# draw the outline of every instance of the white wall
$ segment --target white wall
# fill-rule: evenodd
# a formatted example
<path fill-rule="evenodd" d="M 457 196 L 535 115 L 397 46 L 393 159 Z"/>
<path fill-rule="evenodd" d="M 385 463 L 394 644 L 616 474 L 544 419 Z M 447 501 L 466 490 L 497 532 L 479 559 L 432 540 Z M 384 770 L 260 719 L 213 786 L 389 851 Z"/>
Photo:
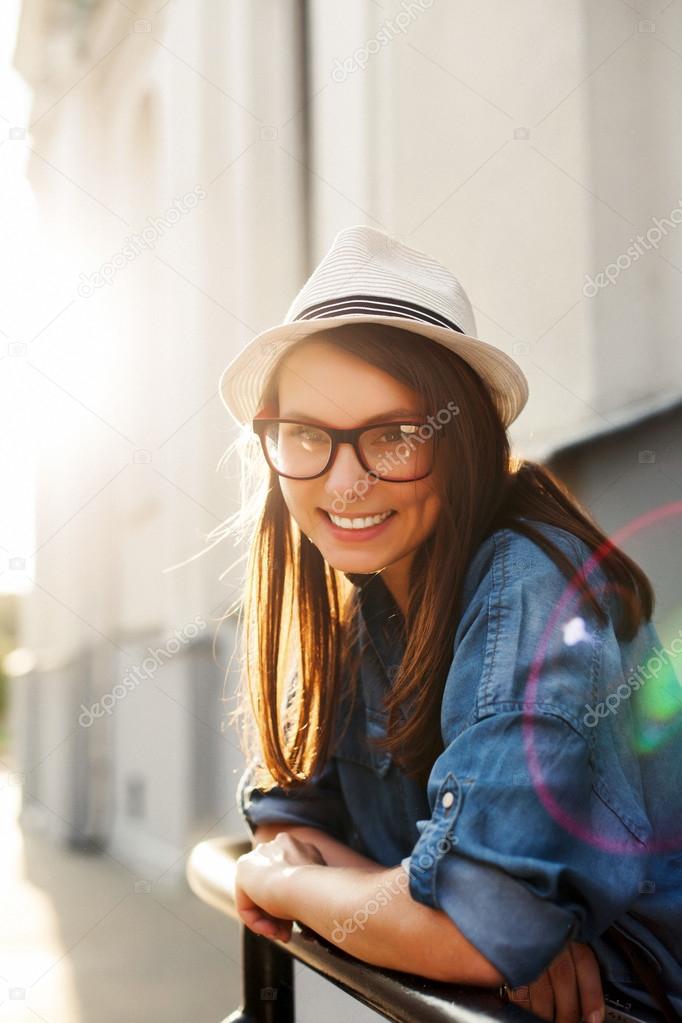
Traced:
<path fill-rule="evenodd" d="M 222 627 L 214 663 L 205 659 L 221 615 L 234 600 L 241 577 L 240 551 L 228 543 L 200 556 L 209 535 L 238 506 L 233 465 L 217 473 L 216 466 L 236 431 L 216 392 L 220 371 L 251 335 L 282 314 L 304 274 L 303 173 L 298 111 L 303 99 L 295 63 L 298 43 L 297 3 L 181 5 L 138 4 L 137 14 L 118 2 L 56 11 L 48 3 L 30 0 L 24 6 L 15 63 L 35 92 L 29 135 L 29 173 L 41 210 L 43 263 L 25 325 L 28 336 L 42 332 L 29 351 L 35 371 L 35 401 L 42 425 L 39 459 L 35 589 L 24 605 L 22 642 L 39 656 L 33 683 L 43 692 L 46 723 L 36 755 L 52 773 L 35 811 L 61 822 L 54 835 L 79 827 L 65 810 L 74 762 L 86 773 L 105 757 L 108 799 L 101 801 L 101 768 L 92 800 L 109 815 L 91 824 L 92 834 L 104 832 L 120 860 L 162 870 L 187 847 L 198 823 L 235 830 L 234 793 L 241 760 L 235 731 L 222 731 L 230 703 L 220 703 L 233 642 L 232 629 Z M 95 647 L 99 665 L 88 674 L 87 706 L 106 700 L 150 646 L 163 647 L 199 615 L 206 622 L 197 643 L 188 644 L 109 711 L 100 743 L 76 743 L 81 728 L 63 697 L 82 684 L 74 678 L 79 650 Z M 202 734 L 214 760 L 213 818 L 194 771 Z M 197 710 L 197 672 L 216 700 L 202 696 L 206 721 Z M 131 817 L 131 788 L 145 795 Z M 148 228 L 149 245 L 130 240 Z M 94 277 L 107 265 L 110 284 Z M 234 561 L 238 565 L 221 583 L 219 576 Z"/>
<path fill-rule="evenodd" d="M 510 434 L 527 457 L 540 457 L 576 437 L 611 428 L 644 411 L 674 401 L 682 392 L 682 354 L 679 303 L 674 302 L 682 266 L 682 232 L 673 224 L 658 244 L 653 233 L 635 259 L 627 255 L 628 240 L 677 208 L 681 220 L 682 144 L 675 111 L 682 78 L 682 19 L 677 6 L 662 2 L 640 5 L 641 15 L 620 0 L 600 3 L 482 0 L 453 4 L 437 0 L 346 4 L 332 11 L 322 0 L 312 3 L 314 29 L 313 88 L 316 254 L 322 254 L 335 230 L 354 220 L 377 224 L 443 260 L 462 281 L 474 305 L 479 336 L 517 358 L 530 382 L 530 401 Z M 582 293 L 587 280 L 620 257 L 627 269 L 611 271 L 615 284 Z"/>

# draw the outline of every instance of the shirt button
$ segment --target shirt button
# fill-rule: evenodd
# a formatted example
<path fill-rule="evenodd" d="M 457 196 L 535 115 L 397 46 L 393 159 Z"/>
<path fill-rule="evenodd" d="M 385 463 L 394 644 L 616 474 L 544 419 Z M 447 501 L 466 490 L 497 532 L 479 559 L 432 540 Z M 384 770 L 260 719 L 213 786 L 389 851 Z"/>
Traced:
<path fill-rule="evenodd" d="M 442 806 L 447 809 L 451 807 L 454 801 L 454 794 L 450 791 L 446 791 L 442 798 Z"/>

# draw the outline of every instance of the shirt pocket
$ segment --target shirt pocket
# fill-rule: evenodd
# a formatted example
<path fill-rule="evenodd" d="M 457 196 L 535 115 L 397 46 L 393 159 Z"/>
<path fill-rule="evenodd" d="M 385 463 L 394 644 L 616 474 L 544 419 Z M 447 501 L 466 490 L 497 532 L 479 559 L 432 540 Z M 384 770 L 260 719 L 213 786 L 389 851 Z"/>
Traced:
<path fill-rule="evenodd" d="M 370 746 L 368 739 L 375 737 L 386 737 L 386 712 L 359 706 L 353 716 L 336 748 L 335 755 L 339 760 L 349 762 L 368 770 L 378 777 L 384 778 L 390 769 L 392 762 L 392 754 L 378 750 Z"/>

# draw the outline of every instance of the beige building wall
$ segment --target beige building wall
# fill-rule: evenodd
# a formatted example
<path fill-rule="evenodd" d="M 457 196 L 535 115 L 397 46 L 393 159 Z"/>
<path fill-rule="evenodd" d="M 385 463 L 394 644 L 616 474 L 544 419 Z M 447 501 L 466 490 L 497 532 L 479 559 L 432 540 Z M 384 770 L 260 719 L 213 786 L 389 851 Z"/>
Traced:
<path fill-rule="evenodd" d="M 296 3 L 273 4 L 266 20 L 245 3 L 204 8 L 140 5 L 136 13 L 116 2 L 81 8 L 26 0 L 14 63 L 36 93 L 28 132 L 29 174 L 41 212 L 46 273 L 35 284 L 36 309 L 27 312 L 27 330 L 38 335 L 30 351 L 36 368 L 36 400 L 44 425 L 39 454 L 35 589 L 23 608 L 23 644 L 37 654 L 35 671 L 16 682 L 17 700 L 38 699 L 41 721 L 19 713 L 27 793 L 25 814 L 57 837 L 81 844 L 98 840 L 122 859 L 149 869 L 183 868 L 182 854 L 205 827 L 240 828 L 233 797 L 241 761 L 236 734 L 224 725 L 236 674 L 224 681 L 234 648 L 233 626 L 218 620 L 237 595 L 244 553 L 228 543 L 210 550 L 209 536 L 238 506 L 235 465 L 218 470 L 219 459 L 236 432 L 216 393 L 220 371 L 247 339 L 278 316 L 305 271 L 304 182 L 296 112 L 303 100 L 296 65 L 299 21 Z M 271 60 L 258 59 L 276 39 L 282 44 Z M 72 779 L 80 772 L 90 780 L 76 790 Z"/>
<path fill-rule="evenodd" d="M 675 299 L 682 270 L 682 142 L 674 111 L 682 80 L 682 24 L 677 6 L 662 2 L 640 5 L 641 16 L 628 3 L 447 3 L 437 0 L 375 4 L 357 0 L 331 11 L 321 3 L 311 3 L 314 39 L 312 125 L 315 155 L 313 189 L 316 258 L 326 249 L 332 233 L 355 218 L 382 227 L 443 260 L 459 276 L 473 302 L 479 335 L 518 359 L 530 382 L 530 402 L 509 433 L 528 458 L 543 457 L 556 447 L 620 425 L 677 401 L 682 390 L 682 351 L 679 304 Z"/>

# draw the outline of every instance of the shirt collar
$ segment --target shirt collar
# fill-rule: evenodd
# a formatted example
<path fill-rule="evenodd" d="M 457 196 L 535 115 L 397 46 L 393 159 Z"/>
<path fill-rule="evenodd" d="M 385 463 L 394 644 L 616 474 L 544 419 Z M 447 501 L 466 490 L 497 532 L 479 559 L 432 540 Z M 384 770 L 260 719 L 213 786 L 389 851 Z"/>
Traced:
<path fill-rule="evenodd" d="M 375 573 L 367 573 L 369 574 L 360 573 L 344 572 L 345 577 L 357 588 L 361 588 L 372 579 Z"/>
<path fill-rule="evenodd" d="M 390 681 L 393 673 L 403 656 L 405 643 L 404 632 L 405 623 L 403 614 L 383 579 L 381 572 L 364 574 L 360 573 L 344 573 L 351 583 L 359 589 L 359 602 L 362 621 L 377 655 Z"/>

